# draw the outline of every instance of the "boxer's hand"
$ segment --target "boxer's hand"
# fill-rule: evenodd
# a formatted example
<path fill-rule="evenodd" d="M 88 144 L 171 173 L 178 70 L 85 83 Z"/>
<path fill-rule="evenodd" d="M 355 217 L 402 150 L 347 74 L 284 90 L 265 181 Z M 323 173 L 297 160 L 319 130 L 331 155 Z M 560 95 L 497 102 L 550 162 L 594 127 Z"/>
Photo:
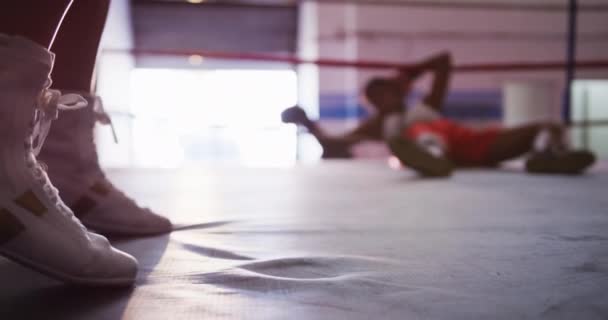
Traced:
<path fill-rule="evenodd" d="M 292 123 L 301 125 L 305 125 L 310 121 L 306 114 L 304 110 L 298 106 L 294 106 L 284 110 L 281 114 L 281 118 L 284 123 Z"/>

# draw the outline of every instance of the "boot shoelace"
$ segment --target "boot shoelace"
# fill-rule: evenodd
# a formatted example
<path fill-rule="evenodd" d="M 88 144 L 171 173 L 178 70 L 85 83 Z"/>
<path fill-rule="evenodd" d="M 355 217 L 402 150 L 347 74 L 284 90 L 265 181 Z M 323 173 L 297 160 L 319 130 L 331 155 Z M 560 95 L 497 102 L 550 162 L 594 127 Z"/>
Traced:
<path fill-rule="evenodd" d="M 118 138 L 111 118 L 107 112 L 106 112 L 101 99 L 99 96 L 95 96 L 93 109 L 96 121 L 104 125 L 109 125 L 111 129 L 113 137 L 115 143 L 118 143 Z"/>
<path fill-rule="evenodd" d="M 50 130 L 52 121 L 57 119 L 59 111 L 66 110 L 74 110 L 83 108 L 87 106 L 87 102 L 81 95 L 71 94 L 62 95 L 60 91 L 51 89 L 51 80 L 48 79 L 37 100 L 34 118 L 32 123 L 30 136 L 26 144 L 27 151 L 25 162 L 35 180 L 41 185 L 44 192 L 60 212 L 73 221 L 83 230 L 87 230 L 74 215 L 72 211 L 62 202 L 59 196 L 59 192 L 51 183 L 42 164 L 35 158 L 39 153 Z"/>

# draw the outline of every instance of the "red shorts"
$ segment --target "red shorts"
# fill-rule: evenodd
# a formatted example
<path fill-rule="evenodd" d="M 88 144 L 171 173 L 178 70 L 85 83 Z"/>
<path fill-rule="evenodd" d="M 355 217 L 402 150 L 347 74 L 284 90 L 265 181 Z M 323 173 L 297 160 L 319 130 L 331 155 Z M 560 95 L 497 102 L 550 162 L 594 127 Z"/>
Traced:
<path fill-rule="evenodd" d="M 489 157 L 490 147 L 495 141 L 500 131 L 500 128 L 492 127 L 478 130 L 467 127 L 446 119 L 439 119 L 432 121 L 417 123 L 410 126 L 404 132 L 405 137 L 411 139 L 415 140 L 423 134 L 430 133 L 437 135 L 443 139 L 447 148 L 447 157 L 457 165 L 464 166 L 477 166 L 492 165 L 491 160 Z"/>

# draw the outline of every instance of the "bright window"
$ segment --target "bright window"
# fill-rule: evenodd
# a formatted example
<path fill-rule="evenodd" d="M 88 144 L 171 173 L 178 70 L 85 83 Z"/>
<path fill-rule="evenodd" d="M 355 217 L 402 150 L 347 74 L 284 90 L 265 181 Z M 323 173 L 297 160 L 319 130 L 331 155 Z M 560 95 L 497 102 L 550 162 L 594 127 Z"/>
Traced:
<path fill-rule="evenodd" d="M 297 81 L 295 72 L 290 70 L 185 70 L 163 69 L 136 69 L 132 71 L 131 86 L 131 109 L 134 115 L 133 128 L 133 159 L 135 166 L 154 167 L 173 167 L 184 165 L 205 163 L 240 164 L 252 166 L 281 166 L 294 164 L 296 155 L 296 128 L 280 123 L 280 113 L 284 109 L 297 103 Z"/>
<path fill-rule="evenodd" d="M 572 132 L 572 140 L 576 147 L 583 148 L 588 148 L 592 150 L 599 156 L 604 158 L 608 157 L 608 81 L 602 80 L 584 80 L 580 79 L 573 82 L 572 111 L 572 119 L 580 124 L 588 122 L 588 125 L 583 125 L 575 126 Z"/>

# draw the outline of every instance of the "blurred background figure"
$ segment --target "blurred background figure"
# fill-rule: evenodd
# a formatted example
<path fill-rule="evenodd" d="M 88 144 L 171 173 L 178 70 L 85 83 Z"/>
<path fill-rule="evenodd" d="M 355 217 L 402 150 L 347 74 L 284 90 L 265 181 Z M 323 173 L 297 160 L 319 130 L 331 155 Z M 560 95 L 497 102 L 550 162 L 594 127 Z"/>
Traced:
<path fill-rule="evenodd" d="M 491 166 L 526 155 L 530 155 L 526 163 L 526 169 L 530 172 L 541 173 L 574 174 L 584 172 L 595 160 L 594 153 L 587 151 L 571 151 L 565 139 L 563 127 L 555 123 L 530 123 L 522 126 L 506 129 L 495 127 L 475 129 L 444 118 L 442 112 L 445 97 L 447 93 L 453 67 L 450 54 L 444 53 L 428 58 L 422 62 L 400 70 L 397 76 L 389 78 L 374 78 L 367 83 L 364 90 L 364 97 L 372 107 L 372 116 L 353 131 L 345 135 L 334 137 L 328 136 L 297 106 L 284 111 L 282 115 L 283 121 L 304 126 L 318 139 L 324 150 L 324 157 L 351 157 L 350 149 L 353 145 L 366 139 L 385 140 L 389 143 L 391 150 L 403 164 L 426 176 L 446 176 L 450 174 L 454 166 Z M 433 76 L 430 91 L 418 102 L 409 108 L 403 104 L 408 98 L 415 81 L 426 72 L 432 72 Z"/>

